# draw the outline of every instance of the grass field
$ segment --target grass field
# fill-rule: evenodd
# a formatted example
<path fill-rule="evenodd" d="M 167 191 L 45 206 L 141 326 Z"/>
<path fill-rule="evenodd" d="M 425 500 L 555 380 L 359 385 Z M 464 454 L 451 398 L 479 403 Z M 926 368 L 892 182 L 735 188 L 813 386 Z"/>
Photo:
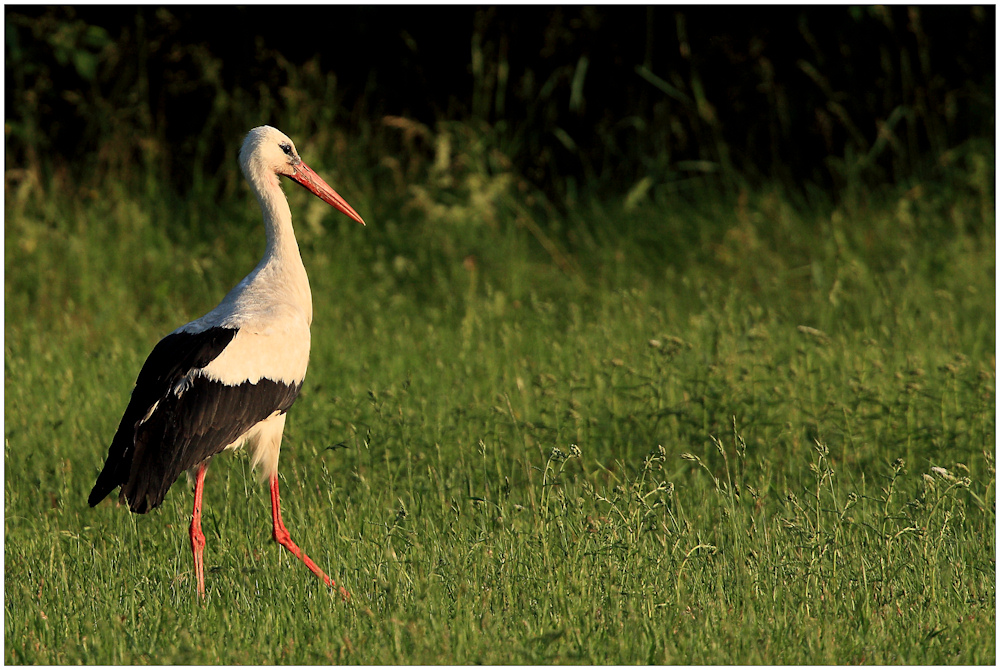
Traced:
<path fill-rule="evenodd" d="M 736 197 L 592 204 L 542 218 L 502 201 L 490 218 L 408 210 L 380 203 L 371 190 L 330 179 L 370 223 L 362 230 L 298 191 L 288 192 L 315 302 L 312 365 L 300 399 L 289 415 L 280 467 L 285 519 L 294 540 L 354 596 L 346 604 L 270 540 L 269 502 L 243 455 L 216 458 L 207 476 L 205 508 L 207 600 L 197 599 L 187 535 L 192 490 L 181 478 L 155 513 L 137 517 L 107 501 L 92 510 L 85 504 L 140 366 L 158 337 L 207 310 L 254 265 L 264 242 L 258 212 L 245 190 L 214 205 L 117 192 L 45 200 L 29 181 L 5 191 L 5 663 L 81 663 L 763 663 L 994 664 L 995 655 L 995 231 L 992 178 L 901 189 L 864 207 L 796 206 L 777 192 L 743 193 Z"/>

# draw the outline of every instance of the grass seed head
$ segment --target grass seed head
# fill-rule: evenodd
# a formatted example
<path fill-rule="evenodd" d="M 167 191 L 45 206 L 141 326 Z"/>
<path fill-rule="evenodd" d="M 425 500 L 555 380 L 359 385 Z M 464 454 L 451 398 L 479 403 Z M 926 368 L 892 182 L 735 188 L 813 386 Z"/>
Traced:
<path fill-rule="evenodd" d="M 931 471 L 947 481 L 955 482 L 956 478 L 948 470 L 942 467 L 935 466 L 931 468 Z"/>
<path fill-rule="evenodd" d="M 829 456 L 829 449 L 826 444 L 821 441 L 817 438 L 813 438 L 815 451 L 824 457 Z"/>
<path fill-rule="evenodd" d="M 710 436 L 711 440 L 719 453 L 725 458 L 725 451 L 723 446 L 720 440 L 714 436 Z"/>

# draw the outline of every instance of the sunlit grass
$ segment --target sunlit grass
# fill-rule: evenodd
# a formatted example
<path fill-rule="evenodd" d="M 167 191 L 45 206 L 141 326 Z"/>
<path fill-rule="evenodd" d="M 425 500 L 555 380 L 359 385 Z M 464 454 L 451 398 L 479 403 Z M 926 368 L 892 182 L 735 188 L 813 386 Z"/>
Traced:
<path fill-rule="evenodd" d="M 161 335 L 210 308 L 254 263 L 264 240 L 251 202 L 199 206 L 203 224 L 178 226 L 193 205 L 128 198 L 20 206 L 8 199 L 5 235 L 5 661 L 12 663 L 995 663 L 995 291 L 992 210 L 971 199 L 948 207 L 907 194 L 864 212 L 799 212 L 773 193 L 711 204 L 649 203 L 627 213 L 615 204 L 574 211 L 564 219 L 531 218 L 500 201 L 495 221 L 441 221 L 374 207 L 366 229 L 315 213 L 297 192 L 290 195 L 315 302 L 312 363 L 302 395 L 289 415 L 280 466 L 285 519 L 294 540 L 354 596 L 345 604 L 270 540 L 268 501 L 242 456 L 222 456 L 209 469 L 205 503 L 207 601 L 197 601 L 186 531 L 192 497 L 182 478 L 157 512 L 137 517 L 107 501 L 92 511 L 85 503 L 144 355 Z"/>

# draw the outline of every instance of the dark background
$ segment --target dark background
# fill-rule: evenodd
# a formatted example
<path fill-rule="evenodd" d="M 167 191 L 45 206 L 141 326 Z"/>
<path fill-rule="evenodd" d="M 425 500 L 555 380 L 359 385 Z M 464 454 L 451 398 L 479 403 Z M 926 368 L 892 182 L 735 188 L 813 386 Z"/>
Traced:
<path fill-rule="evenodd" d="M 96 179 L 121 166 L 141 166 L 183 193 L 198 174 L 213 174 L 230 163 L 247 129 L 269 122 L 298 137 L 334 126 L 365 147 L 369 167 L 402 149 L 406 134 L 385 117 L 402 117 L 430 128 L 441 123 L 462 123 L 489 142 L 524 180 L 557 203 L 627 191 L 644 178 L 658 188 L 682 189 L 689 182 L 729 189 L 734 184 L 779 183 L 791 191 L 823 193 L 835 198 L 853 184 L 870 188 L 940 175 L 973 142 L 994 143 L 995 7 L 479 7 L 62 7 L 5 7 L 6 92 L 6 165 Z"/>

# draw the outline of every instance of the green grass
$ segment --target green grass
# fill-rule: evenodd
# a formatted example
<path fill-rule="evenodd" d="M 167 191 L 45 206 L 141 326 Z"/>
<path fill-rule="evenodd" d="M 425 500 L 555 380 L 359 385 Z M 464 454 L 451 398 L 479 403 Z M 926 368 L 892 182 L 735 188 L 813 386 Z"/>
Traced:
<path fill-rule="evenodd" d="M 803 211 L 775 193 L 744 194 L 736 200 L 593 205 L 545 220 L 502 200 L 491 219 L 477 219 L 453 207 L 446 218 L 340 189 L 371 224 L 363 230 L 289 192 L 315 304 L 312 362 L 303 393 L 289 416 L 280 466 L 285 520 L 295 541 L 354 596 L 346 604 L 270 540 L 268 500 L 242 455 L 220 457 L 208 471 L 205 500 L 207 600 L 196 598 L 187 532 L 192 494 L 181 478 L 158 511 L 137 517 L 107 501 L 92 510 L 85 503 L 144 356 L 160 336 L 208 309 L 253 265 L 264 242 L 256 210 L 245 192 L 218 205 L 112 194 L 44 202 L 30 186 L 7 188 L 5 240 L 5 661 L 9 663 L 804 663 L 995 664 L 995 246 L 992 190 L 933 185 L 896 194 L 864 209 Z"/>

